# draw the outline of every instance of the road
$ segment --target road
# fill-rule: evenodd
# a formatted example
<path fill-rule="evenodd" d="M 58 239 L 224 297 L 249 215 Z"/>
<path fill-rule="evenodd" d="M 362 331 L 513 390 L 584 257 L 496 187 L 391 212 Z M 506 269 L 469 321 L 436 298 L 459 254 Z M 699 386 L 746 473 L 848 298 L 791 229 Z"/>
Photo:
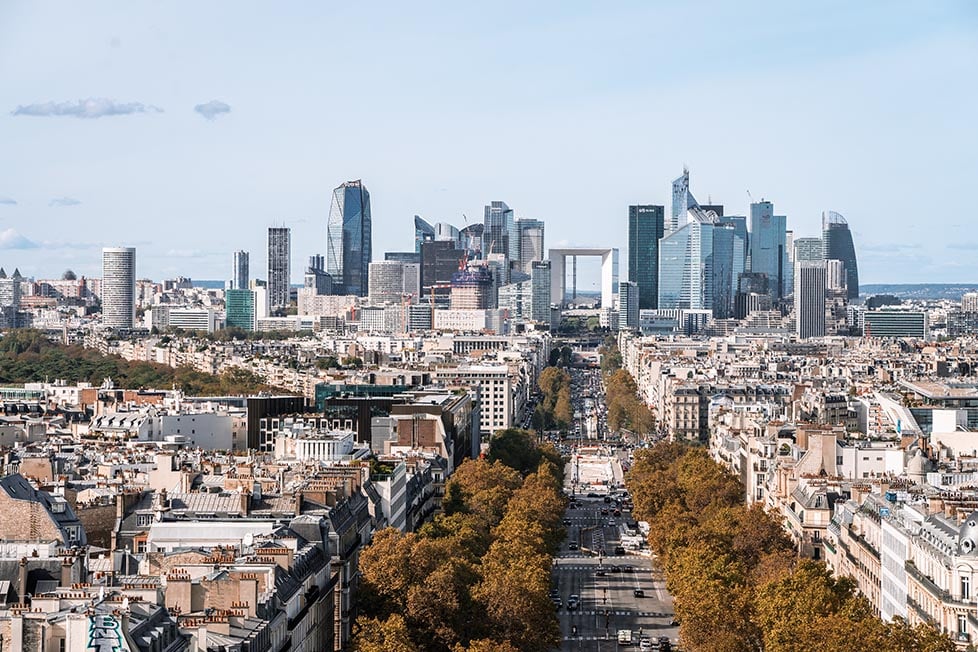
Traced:
<path fill-rule="evenodd" d="M 631 517 L 626 511 L 618 519 L 613 516 L 614 505 L 605 503 L 603 497 L 578 499 L 579 508 L 567 509 L 568 535 L 554 569 L 554 584 L 559 592 L 562 605 L 558 612 L 562 634 L 562 650 L 618 650 L 617 631 L 629 628 L 633 633 L 633 649 L 637 650 L 640 634 L 656 637 L 666 636 L 675 643 L 678 628 L 670 625 L 673 615 L 672 601 L 659 574 L 653 574 L 650 557 L 636 554 L 612 555 L 620 542 L 621 524 Z M 567 609 L 571 595 L 580 595 L 580 605 L 575 609 Z M 635 596 L 636 589 L 644 592 L 644 597 Z M 578 550 L 570 550 L 570 544 L 576 544 Z"/>

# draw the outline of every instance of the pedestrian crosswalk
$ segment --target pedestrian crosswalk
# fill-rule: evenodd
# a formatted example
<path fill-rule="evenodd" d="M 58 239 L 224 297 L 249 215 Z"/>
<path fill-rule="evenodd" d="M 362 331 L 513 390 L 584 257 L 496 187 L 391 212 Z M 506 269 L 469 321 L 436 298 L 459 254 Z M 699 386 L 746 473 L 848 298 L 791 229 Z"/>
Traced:
<path fill-rule="evenodd" d="M 596 571 L 599 568 L 603 568 L 610 573 L 608 575 L 618 575 L 618 572 L 611 573 L 608 569 L 607 565 L 603 566 L 599 566 L 596 564 L 558 564 L 555 569 L 564 572 Z M 636 572 L 649 572 L 649 568 L 633 567 L 631 572 L 622 572 L 621 574 L 627 576 Z"/>

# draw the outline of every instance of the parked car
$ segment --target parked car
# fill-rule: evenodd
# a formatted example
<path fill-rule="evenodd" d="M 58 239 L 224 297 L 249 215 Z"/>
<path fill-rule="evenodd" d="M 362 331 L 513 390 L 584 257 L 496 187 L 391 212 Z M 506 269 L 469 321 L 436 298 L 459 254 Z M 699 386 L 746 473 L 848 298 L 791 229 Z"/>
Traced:
<path fill-rule="evenodd" d="M 638 589 L 634 589 L 633 593 L 634 597 L 645 597 L 644 590 L 640 588 L 636 588 Z"/>

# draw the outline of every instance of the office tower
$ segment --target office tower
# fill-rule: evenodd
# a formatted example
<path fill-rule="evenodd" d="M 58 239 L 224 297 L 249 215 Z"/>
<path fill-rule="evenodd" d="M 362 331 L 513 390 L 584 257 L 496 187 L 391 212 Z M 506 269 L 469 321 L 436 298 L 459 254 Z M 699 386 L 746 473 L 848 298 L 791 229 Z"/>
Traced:
<path fill-rule="evenodd" d="M 664 233 L 667 235 L 682 227 L 687 221 L 688 210 L 693 207 L 697 207 L 698 204 L 689 190 L 689 170 L 684 167 L 682 176 L 673 181 L 672 188 L 672 202 L 670 219 L 664 224 Z"/>
<path fill-rule="evenodd" d="M 21 288 L 22 276 L 17 268 L 9 279 L 4 269 L 0 268 L 0 329 L 13 328 L 21 326 L 18 314 L 21 303 Z"/>
<path fill-rule="evenodd" d="M 253 331 L 256 327 L 256 292 L 252 290 L 234 288 L 225 292 L 225 320 L 227 327 L 236 327 L 248 331 Z"/>
<path fill-rule="evenodd" d="M 794 262 L 814 261 L 823 260 L 823 243 L 821 238 L 815 238 L 807 237 L 805 238 L 799 238 L 795 239 L 793 244 L 794 250 Z"/>
<path fill-rule="evenodd" d="M 796 269 L 794 288 L 794 300 L 796 324 L 796 333 L 800 339 L 825 336 L 826 330 L 826 266 L 824 261 L 798 261 Z"/>
<path fill-rule="evenodd" d="M 519 250 L 517 271 L 529 274 L 533 262 L 543 260 L 545 256 L 544 239 L 545 225 L 542 220 L 523 218 L 516 221 L 516 229 L 518 233 Z"/>
<path fill-rule="evenodd" d="M 347 182 L 334 189 L 327 230 L 327 271 L 333 278 L 334 289 L 337 294 L 365 296 L 368 292 L 369 264 L 372 259 L 372 226 L 369 193 L 360 180 Z"/>
<path fill-rule="evenodd" d="M 117 247 L 102 249 L 103 271 L 101 291 L 103 325 L 114 328 L 130 329 L 134 326 L 135 308 L 135 248 L 127 247 Z"/>
<path fill-rule="evenodd" d="M 713 224 L 712 267 L 712 289 L 713 295 L 711 305 L 714 317 L 718 319 L 724 319 L 732 317 L 734 313 L 736 289 L 736 282 L 742 270 L 735 270 L 735 261 L 739 259 L 736 255 L 741 246 L 734 224 Z"/>
<path fill-rule="evenodd" d="M 823 239 L 823 258 L 827 260 L 840 260 L 845 264 L 847 295 L 847 299 L 856 299 L 859 295 L 859 284 L 857 260 L 851 233 L 844 217 L 839 213 L 832 211 L 824 211 L 822 217 Z"/>
<path fill-rule="evenodd" d="M 456 244 L 457 247 L 461 248 L 461 240 L 459 230 L 454 226 L 448 223 L 443 222 L 439 222 L 434 225 L 434 240 L 439 241 L 450 241 Z"/>
<path fill-rule="evenodd" d="M 404 263 L 393 261 L 377 261 L 371 263 L 369 267 L 369 299 L 372 304 L 397 303 L 401 301 L 404 290 Z"/>
<path fill-rule="evenodd" d="M 304 273 L 304 280 L 303 287 L 313 289 L 316 295 L 329 295 L 333 293 L 332 282 L 332 278 L 325 270 L 325 260 L 324 256 L 320 254 L 309 256 L 309 261 Z"/>
<path fill-rule="evenodd" d="M 231 289 L 248 289 L 250 271 L 249 266 L 249 252 L 240 250 L 233 253 L 233 264 L 231 284 Z"/>
<path fill-rule="evenodd" d="M 888 338 L 905 338 L 930 339 L 929 320 L 928 312 L 890 309 L 881 309 L 879 310 L 866 310 L 863 314 L 863 329 L 865 337 Z"/>
<path fill-rule="evenodd" d="M 491 308 L 493 304 L 493 278 L 486 265 L 477 265 L 454 272 L 451 282 L 450 307 L 453 310 L 483 310 Z"/>
<path fill-rule="evenodd" d="M 460 232 L 461 248 L 466 250 L 469 254 L 470 259 L 482 258 L 483 248 L 483 236 L 485 229 L 485 225 L 481 223 L 477 223 L 465 227 Z"/>
<path fill-rule="evenodd" d="M 842 296 L 846 296 L 847 286 L 846 270 L 843 262 L 838 260 L 825 260 L 826 268 L 826 282 L 827 290 L 837 293 L 842 293 Z"/>
<path fill-rule="evenodd" d="M 531 304 L 529 318 L 534 321 L 548 323 L 550 319 L 551 297 L 551 261 L 547 260 L 533 261 L 530 268 Z"/>
<path fill-rule="evenodd" d="M 420 281 L 421 267 L 420 263 L 407 262 L 403 264 L 403 294 L 410 297 L 412 300 L 421 297 L 421 288 Z"/>
<path fill-rule="evenodd" d="M 420 255 L 423 242 L 430 241 L 435 239 L 435 231 L 433 226 L 416 214 L 414 217 L 415 235 L 415 251 Z"/>
<path fill-rule="evenodd" d="M 291 263 L 290 231 L 289 227 L 268 227 L 267 254 L 267 284 L 269 305 L 272 310 L 288 306 L 289 302 L 291 276 L 290 261 Z"/>
<path fill-rule="evenodd" d="M 978 312 L 978 293 L 972 292 L 962 294 L 961 303 L 961 312 Z"/>
<path fill-rule="evenodd" d="M 640 289 L 638 284 L 633 281 L 621 281 L 619 285 L 618 301 L 619 327 L 625 327 L 635 329 L 639 329 L 639 307 Z"/>
<path fill-rule="evenodd" d="M 773 203 L 764 200 L 751 204 L 750 260 L 751 259 L 751 272 L 767 274 L 769 282 L 769 291 L 774 302 L 784 298 L 791 289 L 785 287 L 788 258 L 786 251 L 786 217 L 773 215 Z"/>
<path fill-rule="evenodd" d="M 660 240 L 659 246 L 658 299 L 658 309 L 712 310 L 713 292 L 713 224 L 696 218 L 694 213 L 687 213 L 691 220 Z"/>
<path fill-rule="evenodd" d="M 483 250 L 485 255 L 496 253 L 503 254 L 510 261 L 515 261 L 519 259 L 519 246 L 514 217 L 514 213 L 504 201 L 493 201 L 485 207 L 484 215 Z"/>
<path fill-rule="evenodd" d="M 636 283 L 638 287 L 640 309 L 654 309 L 658 307 L 658 275 L 659 241 L 664 235 L 665 218 L 663 205 L 633 205 L 629 207 L 628 224 L 628 281 Z"/>
<path fill-rule="evenodd" d="M 448 297 L 452 275 L 459 270 L 460 262 L 465 256 L 466 252 L 455 247 L 454 243 L 447 241 L 430 241 L 423 243 L 422 250 L 421 279 L 421 288 L 423 295 L 427 296 L 433 292 L 444 297 Z"/>

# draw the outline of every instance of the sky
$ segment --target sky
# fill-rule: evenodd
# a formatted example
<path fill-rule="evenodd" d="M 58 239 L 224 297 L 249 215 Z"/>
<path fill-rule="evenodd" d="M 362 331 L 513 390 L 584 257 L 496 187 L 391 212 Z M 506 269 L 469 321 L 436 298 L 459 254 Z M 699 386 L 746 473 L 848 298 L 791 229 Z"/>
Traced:
<path fill-rule="evenodd" d="M 292 228 L 294 281 L 311 253 L 324 253 L 331 190 L 346 180 L 361 179 L 372 195 L 373 256 L 413 249 L 413 214 L 462 226 L 480 220 L 486 203 L 503 199 L 521 216 L 546 220 L 547 246 L 618 246 L 626 279 L 627 206 L 639 203 L 670 204 L 671 181 L 688 165 L 692 191 L 700 202 L 724 203 L 727 214 L 748 214 L 749 197 L 769 199 L 798 237 L 819 235 L 822 210 L 842 212 L 854 234 L 862 282 L 978 282 L 978 234 L 969 191 L 978 186 L 978 4 L 970 0 L 931 2 L 507 2 L 310 2 L 187 1 L 47 2 L 4 0 L 0 5 L 0 266 L 39 278 L 57 277 L 69 267 L 81 275 L 101 275 L 101 246 L 136 246 L 139 277 L 228 279 L 234 249 L 251 251 L 252 276 L 264 277 L 266 228 L 284 224 Z"/>

